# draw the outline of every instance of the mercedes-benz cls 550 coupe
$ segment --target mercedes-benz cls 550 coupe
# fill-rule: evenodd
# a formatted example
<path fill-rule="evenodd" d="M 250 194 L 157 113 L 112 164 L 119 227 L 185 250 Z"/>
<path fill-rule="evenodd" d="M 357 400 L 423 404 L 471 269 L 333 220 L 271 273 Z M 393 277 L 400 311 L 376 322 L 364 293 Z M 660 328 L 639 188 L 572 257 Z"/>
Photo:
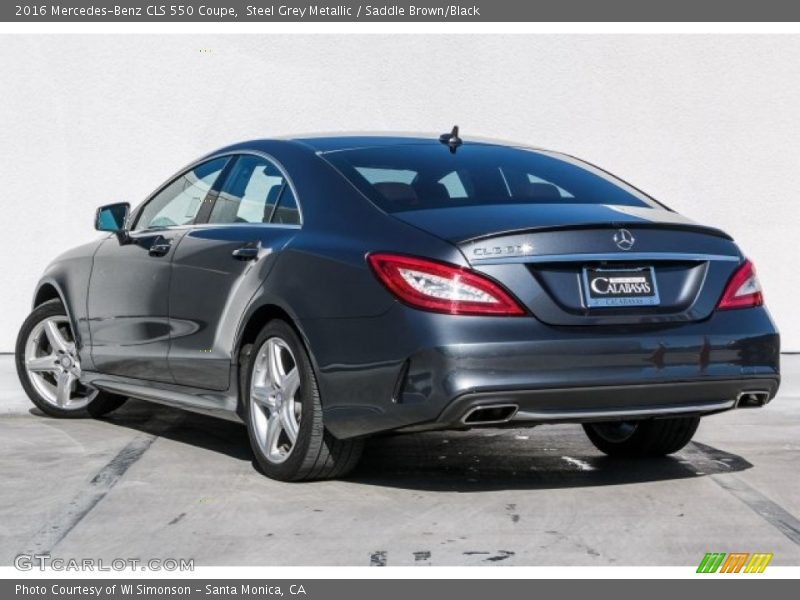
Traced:
<path fill-rule="evenodd" d="M 775 396 L 779 383 L 779 335 L 765 307 L 754 267 L 726 232 L 691 221 L 596 166 L 559 152 L 461 139 L 456 130 L 438 137 L 347 136 L 250 141 L 223 148 L 180 170 L 132 211 L 126 202 L 102 206 L 95 216 L 100 239 L 68 251 L 49 264 L 35 292 L 32 312 L 21 328 L 16 349 L 17 372 L 26 392 L 41 411 L 53 417 L 101 416 L 133 397 L 245 422 L 255 457 L 265 474 L 281 481 L 341 477 L 357 464 L 366 437 L 382 433 L 581 422 L 592 444 L 609 456 L 656 456 L 677 452 L 691 440 L 701 417 L 733 409 L 763 406 Z"/>

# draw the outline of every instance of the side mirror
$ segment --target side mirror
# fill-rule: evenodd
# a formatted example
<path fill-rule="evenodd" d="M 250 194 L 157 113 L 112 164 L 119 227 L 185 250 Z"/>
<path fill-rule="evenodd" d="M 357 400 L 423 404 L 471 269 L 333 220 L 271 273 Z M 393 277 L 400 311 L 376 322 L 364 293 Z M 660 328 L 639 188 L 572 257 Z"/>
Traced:
<path fill-rule="evenodd" d="M 97 209 L 95 220 L 95 229 L 99 231 L 112 232 L 116 234 L 122 244 L 128 239 L 126 224 L 130 209 L 130 203 L 125 203 L 118 203 L 102 206 Z"/>

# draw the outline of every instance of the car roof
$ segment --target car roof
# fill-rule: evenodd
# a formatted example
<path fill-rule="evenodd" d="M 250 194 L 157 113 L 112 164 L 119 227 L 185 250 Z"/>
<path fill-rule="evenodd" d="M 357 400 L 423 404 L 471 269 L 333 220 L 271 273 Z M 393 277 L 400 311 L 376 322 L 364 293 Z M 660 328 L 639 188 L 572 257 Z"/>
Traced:
<path fill-rule="evenodd" d="M 316 136 L 310 137 L 297 136 L 290 139 L 308 146 L 319 152 L 329 152 L 355 148 L 372 147 L 380 147 L 404 145 L 439 144 L 438 137 L 407 136 L 399 135 L 378 135 L 361 134 L 357 135 Z"/>
<path fill-rule="evenodd" d="M 440 145 L 439 135 L 392 133 L 379 134 L 363 133 L 349 134 L 305 134 L 256 139 L 236 144 L 239 148 L 248 146 L 255 149 L 263 145 L 279 142 L 300 144 L 315 152 L 323 153 L 360 148 L 374 148 L 407 145 Z M 528 144 L 522 144 L 477 136 L 469 136 L 462 141 L 466 144 L 479 145 L 489 145 L 534 149 L 538 149 Z"/>

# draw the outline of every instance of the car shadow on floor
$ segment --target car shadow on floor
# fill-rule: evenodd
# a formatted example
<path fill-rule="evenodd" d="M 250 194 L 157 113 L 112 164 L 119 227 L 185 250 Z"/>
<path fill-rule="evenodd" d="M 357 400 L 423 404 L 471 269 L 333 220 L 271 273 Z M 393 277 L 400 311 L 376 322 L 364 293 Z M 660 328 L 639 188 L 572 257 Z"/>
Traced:
<path fill-rule="evenodd" d="M 510 489 L 550 489 L 615 485 L 694 478 L 717 474 L 738 472 L 751 468 L 752 464 L 742 457 L 696 442 L 691 443 L 679 453 L 666 457 L 639 459 L 609 458 L 593 448 L 580 426 L 545 426 L 536 428 L 507 430 L 487 434 L 490 430 L 475 430 L 468 432 L 445 432 L 378 438 L 368 441 L 363 460 L 348 480 L 362 484 L 428 491 L 492 491 Z"/>
<path fill-rule="evenodd" d="M 115 426 L 153 435 L 210 451 L 226 455 L 234 459 L 251 462 L 253 456 L 248 444 L 247 432 L 242 424 L 130 398 L 122 407 L 97 420 L 104 425 Z M 49 418 L 34 407 L 29 413 L 38 417 Z"/>
<path fill-rule="evenodd" d="M 360 465 L 344 480 L 351 484 L 430 491 L 469 492 L 511 489 L 550 489 L 615 485 L 653 481 L 676 480 L 743 471 L 753 466 L 740 456 L 696 442 L 690 443 L 685 449 L 673 456 L 648 459 L 610 459 L 593 448 L 579 425 L 560 425 L 531 428 L 499 429 L 481 429 L 380 436 L 367 440 Z M 246 430 L 241 424 L 130 399 L 123 407 L 103 419 L 108 424 L 135 430 L 226 455 L 235 460 L 248 461 L 259 471 L 250 449 Z M 40 415 L 34 408 L 30 413 Z"/>

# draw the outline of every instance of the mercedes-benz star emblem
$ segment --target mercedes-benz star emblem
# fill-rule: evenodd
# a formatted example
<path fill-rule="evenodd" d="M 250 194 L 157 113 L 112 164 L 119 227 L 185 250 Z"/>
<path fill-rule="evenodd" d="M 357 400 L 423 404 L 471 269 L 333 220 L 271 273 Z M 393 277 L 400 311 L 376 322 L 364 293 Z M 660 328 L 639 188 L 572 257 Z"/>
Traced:
<path fill-rule="evenodd" d="M 620 229 L 613 235 L 613 240 L 618 247 L 622 250 L 626 251 L 631 249 L 635 243 L 635 239 L 631 232 L 626 229 Z"/>

